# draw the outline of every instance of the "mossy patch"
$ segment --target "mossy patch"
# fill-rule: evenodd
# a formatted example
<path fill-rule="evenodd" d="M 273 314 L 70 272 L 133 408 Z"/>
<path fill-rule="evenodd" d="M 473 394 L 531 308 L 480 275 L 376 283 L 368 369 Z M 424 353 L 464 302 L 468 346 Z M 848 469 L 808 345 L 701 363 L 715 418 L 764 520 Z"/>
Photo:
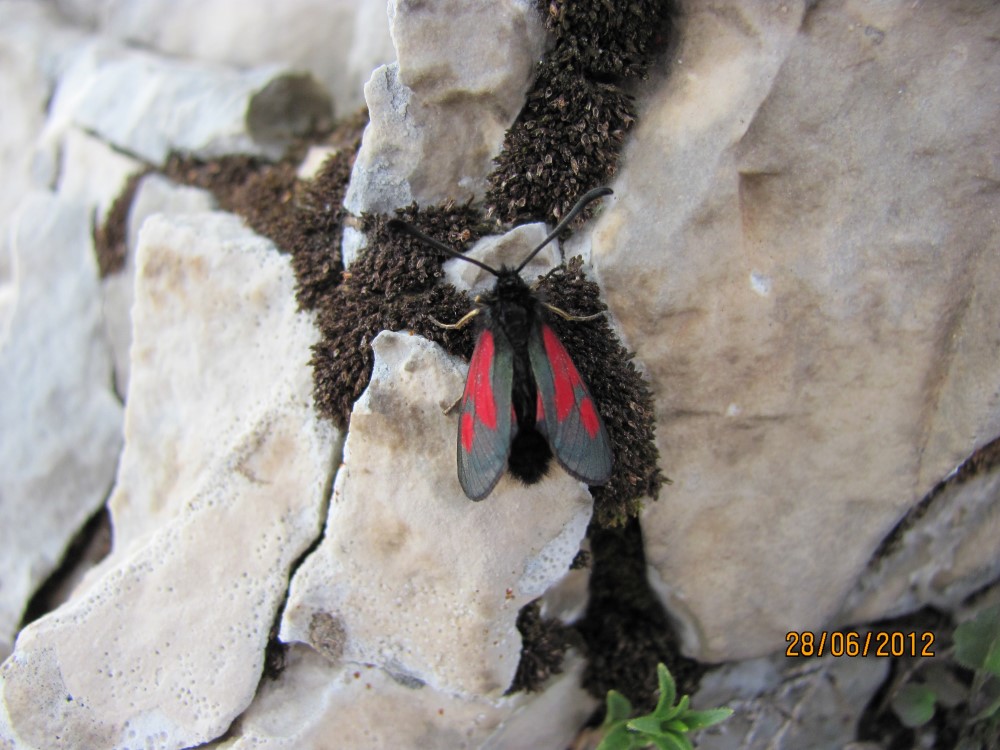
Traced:
<path fill-rule="evenodd" d="M 593 559 L 587 608 L 584 617 L 574 626 L 585 643 L 588 663 L 583 678 L 584 687 L 594 696 L 603 700 L 609 689 L 616 689 L 627 697 L 638 711 L 649 711 L 655 706 L 658 686 L 656 666 L 660 662 L 666 664 L 677 683 L 679 693 L 693 693 L 705 669 L 697 662 L 682 656 L 671 624 L 659 599 L 648 583 L 641 530 L 637 519 L 632 518 L 624 526 L 608 529 L 592 523 L 589 534 Z"/>
<path fill-rule="evenodd" d="M 297 281 L 297 298 L 302 309 L 312 309 L 340 283 L 343 269 L 340 250 L 346 213 L 342 203 L 367 117 L 364 111 L 339 124 L 324 142 L 336 149 L 312 180 L 300 180 L 295 173 L 302 148 L 277 164 L 264 163 L 256 158 L 242 155 L 230 156 L 207 162 L 178 155 L 170 157 L 165 171 L 175 181 L 211 190 L 222 208 L 243 217 L 254 231 L 273 240 L 280 251 L 291 254 Z"/>
<path fill-rule="evenodd" d="M 520 115 L 508 131 L 489 182 L 486 203 L 489 212 L 504 221 L 546 220 L 555 223 L 586 190 L 608 183 L 616 173 L 624 137 L 635 121 L 636 112 L 626 86 L 644 75 L 653 57 L 665 48 L 670 34 L 673 3 L 662 0 L 639 0 L 627 3 L 609 3 L 596 1 L 541 0 L 538 5 L 554 38 L 554 47 L 539 65 L 536 78 Z"/>
<path fill-rule="evenodd" d="M 522 639 L 522 651 L 514 679 L 507 693 L 522 692 L 533 692 L 542 688 L 549 678 L 562 672 L 562 663 L 575 634 L 559 621 L 542 618 L 539 600 L 535 600 L 521 609 L 517 619 L 517 627 Z"/>
<path fill-rule="evenodd" d="M 430 317 L 446 321 L 456 321 L 472 307 L 472 300 L 452 286 L 439 283 L 443 275 L 441 264 L 447 256 L 408 237 L 387 230 L 387 216 L 365 215 L 362 221 L 362 231 L 366 234 L 368 246 L 352 266 L 349 276 L 325 298 L 317 318 L 323 338 L 313 347 L 314 397 L 319 411 L 343 428 L 347 425 L 354 403 L 368 385 L 374 361 L 370 343 L 379 332 L 410 330 L 440 344 L 450 353 L 470 357 L 473 343 L 470 331 L 445 331 L 431 322 Z M 464 243 L 473 242 L 489 230 L 478 212 L 469 206 L 448 206 L 419 210 L 416 206 L 397 212 L 399 217 L 430 235 L 459 249 Z"/>

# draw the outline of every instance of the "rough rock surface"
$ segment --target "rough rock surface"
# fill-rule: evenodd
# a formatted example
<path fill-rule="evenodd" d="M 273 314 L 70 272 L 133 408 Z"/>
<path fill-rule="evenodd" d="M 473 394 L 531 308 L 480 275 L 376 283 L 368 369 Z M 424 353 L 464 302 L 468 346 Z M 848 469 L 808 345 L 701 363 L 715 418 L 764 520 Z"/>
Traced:
<path fill-rule="evenodd" d="M 726 705 L 734 709 L 735 715 L 722 724 L 697 735 L 698 747 L 704 750 L 734 750 L 738 748 L 779 748 L 786 750 L 842 749 L 850 747 L 860 715 L 890 670 L 888 660 L 832 657 L 792 660 L 783 654 L 725 665 L 706 676 L 698 693 L 692 697 L 692 705 L 698 708 Z"/>
<path fill-rule="evenodd" d="M 4 289 L 12 274 L 8 239 L 13 215 L 28 189 L 51 189 L 55 186 L 51 174 L 46 169 L 39 175 L 32 146 L 45 121 L 45 109 L 61 65 L 61 56 L 72 50 L 83 34 L 60 23 L 55 11 L 46 4 L 26 0 L 22 2 L 0 2 L 0 99 L 3 103 L 3 122 L 0 128 L 0 163 L 3 167 L 3 178 L 0 182 L 0 331 L 4 330 L 5 296 L 12 288 Z"/>
<path fill-rule="evenodd" d="M 85 203 L 39 192 L 23 201 L 12 232 L 13 270 L 10 327 L 0 332 L 0 378 L 5 392 L 0 401 L 0 656 L 9 653 L 23 611 L 34 591 L 56 567 L 75 532 L 103 503 L 111 486 L 121 445 L 121 407 L 111 391 L 111 359 L 103 334 L 96 265 L 89 233 L 89 216 Z"/>
<path fill-rule="evenodd" d="M 1000 370 L 997 366 L 1000 271 L 999 8 L 986 2 L 682 2 L 672 45 L 634 88 L 636 121 L 600 217 L 566 247 L 589 255 L 614 322 L 656 391 L 661 468 L 674 480 L 642 517 L 650 579 L 681 626 L 687 653 L 712 661 L 779 653 L 789 630 L 822 629 L 908 612 L 927 603 L 951 608 L 998 575 L 996 466 L 937 491 L 954 468 L 1000 434 Z M 59 609 L 25 629 L 0 673 L 0 748 L 182 746 L 215 740 L 222 747 L 324 747 L 324 737 L 397 746 L 522 747 L 549 726 L 580 723 L 575 661 L 539 695 L 504 698 L 520 645 L 513 623 L 520 605 L 544 592 L 546 613 L 580 612 L 580 577 L 553 590 L 579 540 L 590 508 L 580 487 L 557 473 L 530 493 L 504 482 L 485 503 L 469 504 L 454 482 L 454 403 L 465 368 L 406 332 L 379 338 L 380 369 L 356 411 L 323 542 L 298 570 L 281 632 L 296 643 L 278 680 L 258 684 L 267 643 L 296 559 L 321 533 L 335 440 L 309 409 L 311 328 L 296 310 L 288 263 L 231 217 L 150 219 L 136 277 L 135 320 L 104 309 L 136 333 L 124 452 L 112 503 L 115 550 Z M 89 218 L 133 165 L 113 148 L 158 161 L 169 147 L 277 153 L 273 128 L 257 139 L 245 115 L 259 90 L 252 71 L 301 69 L 329 85 L 335 101 L 359 101 L 358 71 L 382 62 L 366 86 L 372 116 L 346 205 L 355 212 L 480 197 L 504 130 L 517 115 L 545 41 L 535 3 L 391 2 L 287 4 L 272 12 L 257 4 L 60 0 L 57 4 L 0 0 L 0 164 L 0 355 L 77 304 L 61 332 L 94 330 L 74 377 L 101 372 L 89 398 L 40 427 L 31 394 L 0 402 L 2 463 L 22 471 L 61 440 L 76 452 L 101 440 L 90 419 L 112 405 L 107 348 L 92 315 L 99 294 L 91 262 L 36 252 L 15 262 L 5 249 L 14 208 L 34 186 L 58 191 L 59 198 L 28 196 L 15 237 L 54 237 L 64 254 L 89 244 Z M 884 678 L 885 662 L 858 660 L 776 667 L 770 657 L 724 668 L 707 679 L 695 705 L 732 704 L 740 714 L 701 745 L 762 747 L 777 732 L 788 747 L 808 746 L 808 731 L 843 745 L 861 705 Z M 0 563 L 0 576 L 43 558 L 50 569 L 69 535 L 101 500 L 98 472 L 60 460 L 48 480 L 70 473 L 89 487 L 22 505 L 0 533 L 17 533 L 17 561 Z M 78 350 L 64 357 L 19 356 L 3 386 L 64 377 Z M 346 18 L 334 34 L 388 38 L 390 18 L 397 63 L 364 43 L 316 45 L 331 30 L 315 19 Z M 45 567 L 33 570 L 5 615 L 9 638 Z M 45 262 L 44 315 L 23 314 L 34 293 L 24 271 Z M 446 272 L 465 286 L 492 282 L 466 263 L 453 261 Z M 54 512 L 62 525 L 45 544 L 25 531 Z M 483 241 L 477 252 L 519 256 L 504 239 Z M 97 32 L 71 27 L 54 10 L 71 11 Z M 343 234 L 354 249 L 365 242 L 353 224 Z"/>
<path fill-rule="evenodd" d="M 341 468 L 338 472 L 322 544 L 301 566 L 294 577 L 280 634 L 282 640 L 308 643 L 332 660 L 377 665 L 407 683 L 423 683 L 451 693 L 497 697 L 511 685 L 522 644 L 515 626 L 518 610 L 563 578 L 579 548 L 592 510 L 586 487 L 558 470 L 530 489 L 505 476 L 487 501 L 471 505 L 460 489 L 455 472 L 454 448 L 458 417 L 449 410 L 462 393 L 465 368 L 427 340 L 404 333 L 383 332 L 372 342 L 377 360 L 369 387 L 355 405 Z"/>
<path fill-rule="evenodd" d="M 20 633 L 16 652 L 0 670 L 0 691 L 13 732 L 22 748 L 144 746 L 179 749 L 218 737 L 254 697 L 272 624 L 284 597 L 290 567 L 318 533 L 333 468 L 337 436 L 311 409 L 308 351 L 316 331 L 309 316 L 296 310 L 289 260 L 226 213 L 149 219 L 142 230 L 139 248 L 131 384 L 125 422 L 126 444 L 111 505 L 115 535 L 115 550 L 85 580 L 68 603 Z"/>
<path fill-rule="evenodd" d="M 59 6 L 68 16 L 122 42 L 153 48 L 169 55 L 245 67 L 269 63 L 282 63 L 311 72 L 333 95 L 338 116 L 351 112 L 363 105 L 362 87 L 375 66 L 393 61 L 394 54 L 389 33 L 385 0 L 289 0 L 279 3 L 247 3 L 242 0 L 59 0 Z"/>
<path fill-rule="evenodd" d="M 996 357 L 1000 310 L 994 290 L 1000 285 L 1000 176 L 993 146 L 1000 138 L 1000 93 L 982 76 L 1000 64 L 1000 7 L 989 5 L 962 10 L 946 5 L 833 3 L 754 6 L 734 2 L 687 8 L 669 78 L 646 95 L 612 205 L 602 214 L 594 235 L 594 263 L 609 305 L 649 375 L 657 398 L 660 463 L 674 483 L 643 517 L 649 563 L 665 583 L 670 609 L 688 622 L 688 653 L 711 660 L 747 657 L 779 649 L 788 630 L 821 628 L 835 615 L 879 544 L 903 514 L 975 449 L 1000 434 L 1000 374 Z"/>
<path fill-rule="evenodd" d="M 124 266 L 117 272 L 102 279 L 101 285 L 105 324 L 114 359 L 116 389 L 123 398 L 128 393 L 131 345 L 132 341 L 132 312 L 135 290 L 135 260 L 139 231 L 147 218 L 155 214 L 176 215 L 209 211 L 216 207 L 216 201 L 209 192 L 196 188 L 177 185 L 164 177 L 155 173 L 144 176 L 139 182 L 128 214 L 126 230 L 126 253 Z"/>
<path fill-rule="evenodd" d="M 969 477 L 957 476 L 931 495 L 894 536 L 882 549 L 845 602 L 837 622 L 856 623 L 907 614 L 927 605 L 946 611 L 956 611 L 967 598 L 983 589 L 1000 577 L 1000 557 L 997 553 L 997 541 L 1000 537 L 1000 474 L 994 466 L 991 471 Z"/>
<path fill-rule="evenodd" d="M 50 109 L 42 142 L 58 142 L 69 125 L 92 132 L 116 147 L 153 164 L 163 164 L 171 150 L 207 157 L 231 153 L 246 153 L 278 158 L 293 138 L 307 134 L 329 123 L 332 111 L 330 97 L 310 75 L 275 65 L 240 70 L 226 66 L 166 58 L 144 51 L 119 47 L 98 39 L 84 46 L 59 81 Z"/>
<path fill-rule="evenodd" d="M 364 88 L 371 118 L 354 170 L 344 205 L 356 215 L 364 211 L 387 212 L 415 201 L 425 206 L 451 199 L 482 198 L 486 177 L 506 131 L 523 105 L 523 97 L 544 44 L 544 32 L 533 4 L 519 0 L 464 2 L 453 0 L 431 6 L 409 0 L 389 3 L 391 31 L 399 62 L 378 68 Z M 479 32 L 486 27 L 491 30 L 485 37 Z"/>
<path fill-rule="evenodd" d="M 540 696 L 514 695 L 496 702 L 458 697 L 423 686 L 407 685 L 370 666 L 335 665 L 308 647 L 292 646 L 285 669 L 275 681 L 264 683 L 253 705 L 243 715 L 232 737 L 206 747 L 212 750 L 325 750 L 333 746 L 347 748 L 437 748 L 511 750 L 528 747 L 557 748 L 567 747 L 595 704 L 579 687 L 582 662 L 576 659 Z M 559 711 L 553 712 L 553 700 Z"/>

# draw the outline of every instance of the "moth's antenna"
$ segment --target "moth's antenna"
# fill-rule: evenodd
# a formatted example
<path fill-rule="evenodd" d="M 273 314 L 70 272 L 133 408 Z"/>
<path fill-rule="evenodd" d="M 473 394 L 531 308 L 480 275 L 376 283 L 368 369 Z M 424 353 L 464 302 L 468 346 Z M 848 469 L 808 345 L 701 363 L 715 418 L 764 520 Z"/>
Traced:
<path fill-rule="evenodd" d="M 453 249 L 441 242 L 425 234 L 410 224 L 399 219 L 392 219 L 387 223 L 387 227 L 392 231 L 400 231 L 406 233 L 431 246 L 453 257 L 459 258 L 469 262 L 485 270 L 495 276 L 500 275 L 497 271 L 486 264 L 474 258 L 465 255 Z"/>
<path fill-rule="evenodd" d="M 580 198 L 570 211 L 559 223 L 555 228 L 524 260 L 516 269 L 517 274 L 524 268 L 539 251 L 564 230 L 566 226 L 582 212 L 588 204 L 599 198 L 614 193 L 609 187 L 599 187 L 589 191 Z"/>

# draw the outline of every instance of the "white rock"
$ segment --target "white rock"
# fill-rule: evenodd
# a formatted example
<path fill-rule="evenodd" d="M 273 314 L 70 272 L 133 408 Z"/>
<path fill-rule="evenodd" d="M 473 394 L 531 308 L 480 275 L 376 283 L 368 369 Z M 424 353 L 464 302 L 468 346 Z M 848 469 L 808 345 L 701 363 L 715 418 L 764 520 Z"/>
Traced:
<path fill-rule="evenodd" d="M 0 208 L 0 339 L 7 326 L 12 309 L 9 299 L 13 292 L 12 285 L 11 250 L 8 243 L 13 214 L 29 189 L 54 189 L 55 160 L 40 176 L 37 172 L 33 152 L 33 144 L 45 121 L 46 109 L 54 79 L 58 72 L 60 56 L 73 47 L 73 40 L 80 36 L 60 23 L 56 13 L 49 5 L 35 2 L 2 2 L 0 8 L 0 99 L 3 103 L 3 116 L 0 125 Z"/>
<path fill-rule="evenodd" d="M 543 222 L 518 226 L 504 235 L 483 237 L 464 253 L 498 270 L 504 265 L 515 268 L 521 264 L 534 248 L 544 240 L 549 230 Z M 446 282 L 461 290 L 475 294 L 490 290 L 496 283 L 496 277 L 471 263 L 456 258 L 445 262 L 443 268 Z M 536 255 L 520 274 L 530 284 L 559 263 L 558 240 L 553 240 Z"/>
<path fill-rule="evenodd" d="M 284 597 L 290 566 L 318 534 L 336 448 L 335 431 L 316 417 L 311 402 L 310 345 L 317 335 L 309 315 L 297 311 L 289 259 L 228 214 L 202 214 L 147 220 L 140 237 L 131 384 L 126 419 L 126 445 L 111 502 L 116 548 L 62 607 L 22 631 L 14 653 L 0 671 L 0 694 L 19 748 L 50 748 L 56 734 L 91 750 L 128 747 L 183 748 L 218 737 L 254 697 L 271 626 Z"/>
<path fill-rule="evenodd" d="M 671 588 L 675 615 L 687 620 L 687 653 L 711 660 L 749 657 L 781 649 L 787 630 L 820 629 L 833 618 L 881 541 L 898 519 L 974 449 L 1000 434 L 1000 370 L 996 365 L 996 332 L 1000 327 L 997 192 L 984 187 L 1000 181 L 993 145 L 1000 140 L 997 88 L 985 84 L 981 60 L 996 58 L 990 31 L 1000 27 L 1000 7 L 985 8 L 975 24 L 959 23 L 946 5 L 914 15 L 909 4 L 767 7 L 730 2 L 709 7 L 693 3 L 682 17 L 670 74 L 639 103 L 642 114 L 626 150 L 615 200 L 605 209 L 593 234 L 594 261 L 606 298 L 654 388 L 661 467 L 674 481 L 643 517 L 648 562 Z"/>
<path fill-rule="evenodd" d="M 16 218 L 11 241 L 14 258 L 10 317 L 0 345 L 0 382 L 5 390 L 0 402 L 0 656 L 8 653 L 25 606 L 39 584 L 54 570 L 77 529 L 103 504 L 113 479 L 121 444 L 121 408 L 111 391 L 111 357 L 102 334 L 97 275 L 90 234 L 89 212 L 84 204 L 61 200 L 47 192 L 28 195 Z"/>
<path fill-rule="evenodd" d="M 519 693 L 493 701 L 450 695 L 426 685 L 408 685 L 371 666 L 334 665 L 313 649 L 298 645 L 290 647 L 285 668 L 276 680 L 263 682 L 253 703 L 237 722 L 231 737 L 204 747 L 208 750 L 328 750 L 334 737 L 337 748 L 482 748 L 490 750 L 516 750 L 567 747 L 597 704 L 580 686 L 584 661 L 571 652 L 562 673 L 553 677 L 540 693 Z"/>
<path fill-rule="evenodd" d="M 395 59 L 389 34 L 385 0 L 293 0 L 277 3 L 236 0 L 108 0 L 77 2 L 62 0 L 59 5 L 81 23 L 97 27 L 104 34 L 127 43 L 135 43 L 177 56 L 246 67 L 274 63 L 310 72 L 332 92 L 339 113 L 350 113 L 364 104 L 361 89 L 375 67 Z"/>
<path fill-rule="evenodd" d="M 128 393 L 130 354 L 132 339 L 132 308 L 134 300 L 135 258 L 139 232 L 147 217 L 157 214 L 172 216 L 208 211 L 216 208 L 216 201 L 210 192 L 197 188 L 178 185 L 158 174 L 152 173 L 142 178 L 137 188 L 129 211 L 126 230 L 127 238 L 127 253 L 124 267 L 118 272 L 108 276 L 100 281 L 106 330 L 114 358 L 116 390 L 123 399 Z"/>
<path fill-rule="evenodd" d="M 599 703 L 581 687 L 585 663 L 584 659 L 574 652 L 570 652 L 564 661 L 561 673 L 552 677 L 537 694 L 516 694 L 508 699 L 507 704 L 515 707 L 512 713 L 483 745 L 484 750 L 522 750 L 526 748 L 550 748 L 554 750 L 572 746 L 572 741 Z"/>
<path fill-rule="evenodd" d="M 121 193 L 128 179 L 145 168 L 142 163 L 115 150 L 104 142 L 76 128 L 70 128 L 66 133 L 61 145 L 62 163 L 58 185 L 58 192 L 61 197 L 79 201 L 94 209 L 93 224 L 98 225 L 103 222 L 114 201 Z"/>
<path fill-rule="evenodd" d="M 430 686 L 408 687 L 394 680 L 381 670 L 366 666 L 351 667 L 335 666 L 310 648 L 299 646 L 291 649 L 286 668 L 277 681 L 264 683 L 251 708 L 241 717 L 234 737 L 209 746 L 212 750 L 325 750 L 333 746 L 345 748 L 479 748 L 511 710 L 495 706 L 488 701 L 463 699 L 433 690 Z"/>
<path fill-rule="evenodd" d="M 696 735 L 699 750 L 735 750 L 751 747 L 764 747 L 766 741 L 777 741 L 788 750 L 813 750 L 817 748 L 846 748 L 855 737 L 858 720 L 871 698 L 887 677 L 890 663 L 885 659 L 824 657 L 798 661 L 791 660 L 782 655 L 766 659 L 756 659 L 724 666 L 705 675 L 698 691 L 692 698 L 691 707 L 698 710 L 727 706 L 734 709 L 735 714 L 721 724 Z"/>
<path fill-rule="evenodd" d="M 506 476 L 486 501 L 472 504 L 457 483 L 455 457 L 456 417 L 446 413 L 462 392 L 465 367 L 422 338 L 402 333 L 382 332 L 373 343 L 376 360 L 370 385 L 355 405 L 342 466 L 336 480 L 324 540 L 295 574 L 281 631 L 282 640 L 308 642 L 334 661 L 377 665 L 401 679 L 421 682 L 452 694 L 496 697 L 509 687 L 518 662 L 521 643 L 515 622 L 519 609 L 563 577 L 580 546 L 592 509 L 587 489 L 556 468 L 544 481 L 527 489 Z"/>
<path fill-rule="evenodd" d="M 994 470 L 965 480 L 953 481 L 939 491 L 899 536 L 893 545 L 874 561 L 845 602 L 843 610 L 835 621 L 842 623 L 855 623 L 903 615 L 929 605 L 944 611 L 955 611 L 973 594 L 982 590 L 1000 577 L 1000 551 L 996 542 L 1000 537 L 1000 472 Z"/>
<path fill-rule="evenodd" d="M 371 666 L 335 666 L 308 647 L 292 646 L 286 667 L 277 680 L 264 682 L 253 704 L 240 718 L 232 737 L 207 746 L 205 750 L 327 750 L 332 744 L 345 748 L 487 748 L 491 750 L 516 750 L 567 747 L 597 703 L 579 687 L 584 662 L 578 657 L 570 658 L 563 673 L 553 678 L 541 694 L 516 694 L 494 702 L 448 695 L 428 686 L 408 687 Z"/>
<path fill-rule="evenodd" d="M 60 78 L 41 143 L 57 142 L 69 124 L 88 130 L 118 148 L 154 164 L 162 164 L 173 149 L 207 158 L 229 153 L 249 153 L 278 158 L 291 138 L 311 130 L 331 115 L 329 95 L 309 75 L 274 65 L 253 68 L 243 71 L 221 65 L 166 58 L 144 51 L 117 47 L 105 41 L 93 41 L 76 56 L 70 69 Z"/>
<path fill-rule="evenodd" d="M 356 215 L 364 211 L 385 213 L 416 201 L 422 205 L 483 196 L 493 157 L 498 153 L 505 132 L 523 106 L 524 94 L 534 75 L 534 65 L 542 54 L 545 38 L 539 14 L 533 4 L 516 0 L 464 2 L 449 0 L 433 4 L 395 0 L 389 6 L 390 27 L 399 62 L 376 69 L 364 89 L 370 116 L 344 205 Z"/>

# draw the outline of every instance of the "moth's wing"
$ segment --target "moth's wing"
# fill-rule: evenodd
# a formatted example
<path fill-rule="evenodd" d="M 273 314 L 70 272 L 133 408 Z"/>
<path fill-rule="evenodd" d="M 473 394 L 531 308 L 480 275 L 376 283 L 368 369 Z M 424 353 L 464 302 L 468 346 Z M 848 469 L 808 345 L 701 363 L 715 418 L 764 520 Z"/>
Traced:
<path fill-rule="evenodd" d="M 590 392 L 565 348 L 547 322 L 540 322 L 533 327 L 529 340 L 529 358 L 537 389 L 536 427 L 547 439 L 554 455 L 560 464 L 569 474 L 590 485 L 603 485 L 610 479 L 612 465 L 612 455 L 608 434 Z"/>
<path fill-rule="evenodd" d="M 513 350 L 504 335 L 496 335 L 488 327 L 480 333 L 475 346 L 461 404 L 457 446 L 458 477 L 465 494 L 472 500 L 482 500 L 491 492 L 505 470 L 516 425 L 512 417 Z"/>

